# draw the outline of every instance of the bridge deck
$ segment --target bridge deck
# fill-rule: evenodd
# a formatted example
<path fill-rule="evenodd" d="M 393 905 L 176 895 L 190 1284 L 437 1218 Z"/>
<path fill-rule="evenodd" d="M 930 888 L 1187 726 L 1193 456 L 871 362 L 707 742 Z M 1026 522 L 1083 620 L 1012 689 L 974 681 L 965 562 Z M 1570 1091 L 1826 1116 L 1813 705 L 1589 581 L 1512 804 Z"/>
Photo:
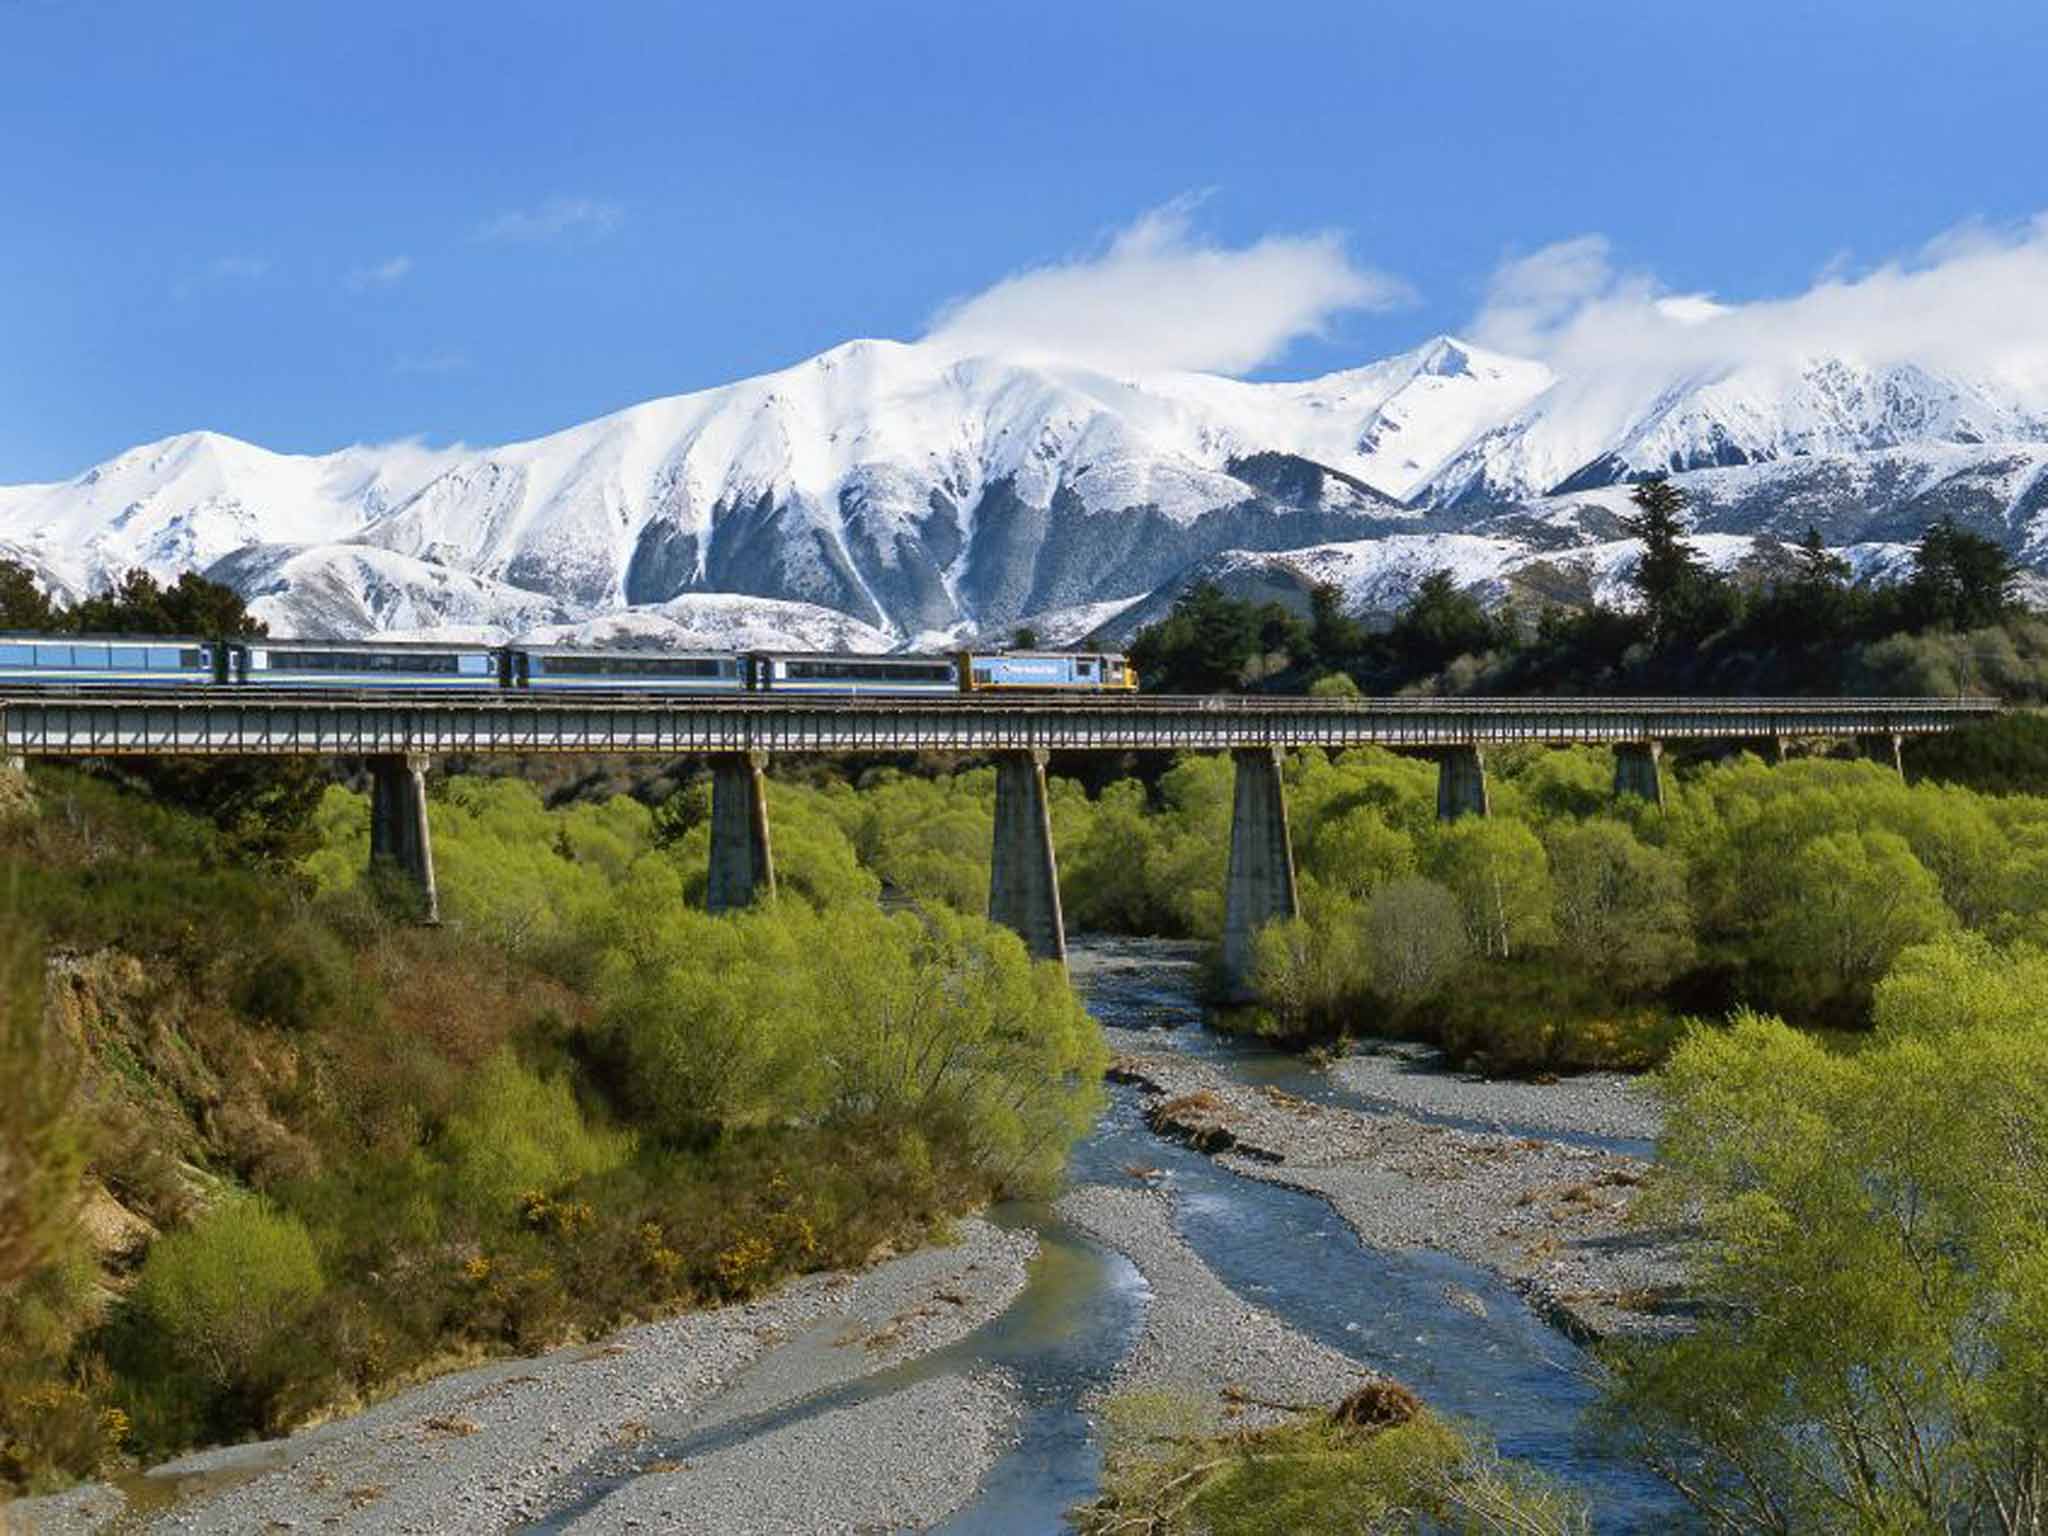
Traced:
<path fill-rule="evenodd" d="M 884 697 L 693 699 L 613 697 L 560 700 L 493 693 L 416 699 L 376 693 L 283 696 L 268 691 L 217 689 L 180 697 L 48 692 L 0 697 L 0 753 L 43 757 L 133 755 L 329 755 L 436 754 L 990 751 L 1032 748 L 1061 751 L 1380 745 L 1404 747 L 1937 733 L 2000 712 L 1994 700 L 1941 698 L 1788 699 L 1770 698 L 1372 699 L 1167 697 L 889 699 Z"/>

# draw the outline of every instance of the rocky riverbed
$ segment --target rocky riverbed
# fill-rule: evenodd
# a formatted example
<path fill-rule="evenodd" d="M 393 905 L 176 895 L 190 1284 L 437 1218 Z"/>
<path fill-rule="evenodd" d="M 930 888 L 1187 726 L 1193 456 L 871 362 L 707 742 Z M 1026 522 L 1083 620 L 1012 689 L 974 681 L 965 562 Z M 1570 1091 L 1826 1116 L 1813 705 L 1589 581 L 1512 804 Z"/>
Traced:
<path fill-rule="evenodd" d="M 1418 1048 L 1391 1045 L 1321 1072 L 1201 1030 L 1194 947 L 1114 940 L 1077 944 L 1072 969 L 1117 1052 L 1115 1102 L 1077 1152 L 1056 1207 L 1019 1207 L 961 1223 L 957 1241 L 851 1273 L 810 1277 L 756 1303 L 641 1325 L 594 1344 L 450 1375 L 288 1440 L 208 1451 L 138 1476 L 0 1508 L 0 1532 L 821 1532 L 933 1528 L 965 1532 L 1049 1531 L 1096 1487 L 1093 1411 L 1120 1390 L 1171 1390 L 1221 1422 L 1267 1422 L 1293 1405 L 1328 1404 L 1384 1372 L 1494 1433 L 1505 1449 L 1592 1493 L 1606 1529 L 1638 1529 L 1670 1515 L 1665 1493 L 1580 1447 L 1572 1431 L 1589 1396 L 1574 1349 L 1522 1303 L 1578 1338 L 1675 1325 L 1676 1256 L 1667 1234 L 1638 1232 L 1628 1221 L 1654 1112 L 1625 1078 L 1582 1078 L 1549 1085 L 1483 1082 L 1451 1072 Z"/>
<path fill-rule="evenodd" d="M 1655 1140 L 1661 1129 L 1661 1115 L 1640 1078 L 1613 1072 L 1588 1073 L 1548 1082 L 1488 1079 L 1452 1069 L 1437 1048 L 1412 1042 L 1367 1040 L 1329 1067 L 1330 1078 L 1347 1090 L 1397 1112 L 1454 1117 L 1499 1130 L 1528 1129 L 1646 1144 Z"/>
<path fill-rule="evenodd" d="M 1145 1093 L 1149 1124 L 1208 1153 L 1236 1174 L 1313 1193 L 1327 1200 L 1365 1244 L 1382 1249 L 1429 1248 L 1490 1268 L 1525 1291 L 1541 1312 L 1582 1340 L 1672 1329 L 1683 1316 L 1676 1234 L 1637 1228 L 1628 1213 L 1649 1166 L 1639 1158 L 1541 1137 L 1467 1131 L 1406 1116 L 1310 1100 L 1272 1086 L 1246 1084 L 1212 1061 L 1156 1047 L 1151 1033 L 1113 1029 L 1113 1075 Z M 1514 1100 L 1520 1115 L 1580 1129 L 1617 1123 L 1609 1085 L 1597 1082 L 1572 1106 L 1578 1082 L 1531 1086 L 1466 1081 L 1445 1072 L 1425 1090 L 1435 1112 L 1476 1119 L 1491 1110 L 1501 1087 L 1555 1095 L 1537 1106 Z M 1409 1089 L 1422 1080 L 1411 1073 L 1398 1085 Z"/>
<path fill-rule="evenodd" d="M 0 1531 L 37 1533 L 289 1531 L 427 1533 L 549 1528 L 588 1531 L 822 1532 L 929 1525 L 966 1500 L 1003 1448 L 1013 1410 L 1006 1383 L 994 1373 L 948 1375 L 810 1419 L 773 1422 L 777 1411 L 932 1352 L 972 1332 L 1015 1301 L 1037 1246 L 1034 1235 L 970 1219 L 955 1244 L 889 1260 L 864 1273 L 812 1276 L 761 1302 L 686 1315 L 626 1330 L 600 1343 L 449 1375 L 393 1397 L 361 1414 L 278 1441 L 199 1452 L 114 1486 L 98 1484 L 0 1510 Z M 741 1422 L 759 1429 L 690 1457 L 663 1456 L 664 1443 Z"/>
<path fill-rule="evenodd" d="M 1085 1185 L 1065 1194 L 1056 1208 L 1069 1222 L 1130 1258 L 1150 1289 L 1143 1331 L 1101 1398 L 1125 1390 L 1168 1391 L 1192 1401 L 1219 1423 L 1226 1419 L 1253 1426 L 1280 1420 L 1290 1408 L 1333 1405 L 1376 1373 L 1304 1335 L 1266 1309 L 1246 1302 L 1201 1261 L 1174 1229 L 1173 1197 L 1163 1190 Z"/>

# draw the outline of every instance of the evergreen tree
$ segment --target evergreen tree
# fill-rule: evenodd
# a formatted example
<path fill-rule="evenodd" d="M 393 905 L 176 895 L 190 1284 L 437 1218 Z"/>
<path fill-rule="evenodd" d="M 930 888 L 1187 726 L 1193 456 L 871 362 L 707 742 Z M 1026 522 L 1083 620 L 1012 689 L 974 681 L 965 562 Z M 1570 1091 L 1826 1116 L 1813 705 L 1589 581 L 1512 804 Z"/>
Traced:
<path fill-rule="evenodd" d="M 1681 514 L 1688 502 L 1685 493 L 1660 474 L 1641 481 L 1630 497 L 1637 512 L 1620 518 L 1627 535 L 1643 543 L 1643 554 L 1631 582 L 1643 600 L 1654 643 L 1661 646 L 1677 636 L 1690 609 L 1696 603 L 1710 579 L 1696 551 L 1686 540 Z"/>
<path fill-rule="evenodd" d="M 1494 647 L 1496 628 L 1477 599 L 1458 587 L 1453 571 L 1438 568 L 1424 577 L 1410 603 L 1399 613 L 1389 637 L 1401 664 L 1414 676 L 1427 676 L 1461 655 L 1480 655 Z"/>
<path fill-rule="evenodd" d="M 58 611 L 36 584 L 32 574 L 25 566 L 11 561 L 0 561 L 0 630 L 48 632 L 61 626 Z"/>
<path fill-rule="evenodd" d="M 1280 672 L 1310 655 L 1312 649 L 1308 629 L 1298 617 L 1276 602 L 1256 605 L 1229 597 L 1213 582 L 1201 582 L 1181 595 L 1166 619 L 1139 632 L 1128 652 L 1148 689 L 1178 693 L 1211 693 L 1241 689 L 1248 682 Z"/>
<path fill-rule="evenodd" d="M 1963 630 L 1997 625 L 2011 610 L 2017 571 L 2009 554 L 1995 542 L 1957 527 L 1952 517 L 1943 517 L 1926 529 L 1916 549 L 1907 594 L 1911 616 L 1919 627 Z"/>
<path fill-rule="evenodd" d="M 241 596 L 232 589 L 187 570 L 173 583 L 164 586 L 146 571 L 134 570 L 105 593 L 84 600 L 69 612 L 67 628 L 86 634 L 170 635 L 206 638 L 266 636 L 268 627 L 248 614 Z"/>
<path fill-rule="evenodd" d="M 1825 598 L 1841 592 L 1851 575 L 1851 568 L 1848 561 L 1828 548 L 1816 527 L 1810 526 L 1794 548 L 1795 572 L 1792 583 L 1795 591 L 1806 598 Z"/>
<path fill-rule="evenodd" d="M 1334 583 L 1318 583 L 1310 589 L 1310 641 L 1315 659 L 1324 667 L 1338 667 L 1344 659 L 1359 654 L 1366 646 L 1369 636 L 1364 625 L 1344 612 L 1344 591 Z"/>

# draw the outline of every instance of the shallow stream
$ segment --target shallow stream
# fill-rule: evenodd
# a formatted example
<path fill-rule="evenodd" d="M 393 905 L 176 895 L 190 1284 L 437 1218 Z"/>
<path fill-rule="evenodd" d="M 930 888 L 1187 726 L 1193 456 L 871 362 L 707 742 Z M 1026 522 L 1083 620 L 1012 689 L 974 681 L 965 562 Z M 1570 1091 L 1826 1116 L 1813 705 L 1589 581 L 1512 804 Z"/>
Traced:
<path fill-rule="evenodd" d="M 1603 1532 L 1682 1526 L 1683 1508 L 1662 1484 L 1584 1441 L 1578 1423 L 1594 1395 L 1585 1354 L 1489 1272 L 1441 1254 L 1381 1252 L 1364 1247 L 1326 1203 L 1312 1196 L 1233 1175 L 1202 1154 L 1156 1135 L 1143 1123 L 1137 1089 L 1117 1085 L 1095 1132 L 1074 1148 L 1068 1182 L 1128 1185 L 1132 1165 L 1159 1169 L 1177 1194 L 1177 1227 L 1182 1238 L 1232 1290 L 1316 1340 L 1412 1385 L 1433 1407 L 1480 1427 L 1509 1455 L 1526 1460 L 1587 1494 Z M 1108 1376 L 1140 1324 L 1144 1285 L 1127 1262 L 1024 1207 L 996 1215 L 1038 1225 L 1046 1250 L 1023 1297 L 1007 1316 L 958 1344 L 950 1369 L 968 1358 L 1002 1365 L 1021 1379 L 1026 1405 L 1021 1441 L 986 1478 L 978 1500 L 941 1529 L 958 1533 L 1057 1532 L 1063 1511 L 1094 1492 L 1101 1458 L 1080 1399 Z M 1194 957 L 1186 945 L 1124 940 L 1076 943 L 1073 972 L 1093 1014 L 1107 1025 L 1151 1030 L 1150 1044 L 1200 1055 L 1236 1077 L 1328 1103 L 1371 1105 L 1292 1056 L 1214 1035 L 1202 1022 Z M 1583 1144 L 1593 1139 L 1527 1129 L 1524 1133 Z"/>
<path fill-rule="evenodd" d="M 1474 1265 L 1430 1252 L 1386 1253 L 1364 1247 L 1329 1206 L 1313 1196 L 1238 1176 L 1144 1125 L 1139 1090 L 1116 1084 L 1097 1128 L 1072 1151 L 1067 1183 L 1130 1186 L 1133 1167 L 1153 1170 L 1175 1193 L 1179 1235 L 1233 1292 L 1331 1348 L 1409 1384 L 1435 1408 L 1484 1430 L 1507 1455 L 1529 1462 L 1588 1495 L 1602 1532 L 1683 1527 L 1683 1508 L 1661 1484 L 1585 1442 L 1578 1425 L 1594 1395 L 1582 1350 L 1539 1319 L 1510 1287 Z M 537 1529 L 561 1530 L 638 1472 L 691 1459 L 831 1409 L 867 1402 L 936 1376 L 995 1368 L 1010 1374 L 1022 1392 L 1019 1439 L 986 1477 L 974 1501 L 940 1528 L 948 1532 L 1035 1536 L 1064 1529 L 1064 1512 L 1094 1496 L 1102 1459 L 1086 1401 L 1108 1381 L 1141 1330 L 1148 1288 L 1132 1264 L 1073 1229 L 1044 1204 L 1019 1202 L 990 1212 L 997 1223 L 1034 1228 L 1041 1246 L 1020 1299 L 988 1324 L 948 1347 L 791 1403 L 694 1422 L 672 1437 L 657 1436 Z M 1203 1023 L 1194 957 L 1187 945 L 1118 939 L 1076 943 L 1072 969 L 1092 1012 L 1107 1025 L 1148 1030 L 1152 1048 L 1196 1053 L 1242 1081 L 1276 1086 L 1320 1102 L 1373 1106 L 1293 1057 L 1215 1035 Z M 1584 1144 L 1586 1140 L 1529 1129 L 1525 1133 Z"/>

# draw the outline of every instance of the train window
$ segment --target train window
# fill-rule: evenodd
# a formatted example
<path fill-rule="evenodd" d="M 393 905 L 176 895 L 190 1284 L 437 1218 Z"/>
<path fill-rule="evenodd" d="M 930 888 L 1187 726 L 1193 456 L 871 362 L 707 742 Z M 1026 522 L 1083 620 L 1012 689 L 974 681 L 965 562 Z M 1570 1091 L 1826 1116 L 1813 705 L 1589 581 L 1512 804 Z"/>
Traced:
<path fill-rule="evenodd" d="M 150 652 L 147 648 L 136 646 L 113 646 L 110 651 L 111 665 L 116 668 L 125 669 L 144 669 L 150 665 Z"/>
<path fill-rule="evenodd" d="M 32 645 L 16 644 L 0 644 L 0 665 L 19 666 L 33 665 L 35 661 L 35 649 Z"/>
<path fill-rule="evenodd" d="M 414 654 L 398 652 L 341 652 L 321 651 L 301 652 L 273 650 L 268 654 L 272 670 L 316 672 L 377 672 L 419 674 L 452 674 L 458 672 L 458 657 L 454 654 Z"/>
<path fill-rule="evenodd" d="M 198 668 L 206 665 L 206 658 L 203 650 L 199 648 L 181 648 L 178 654 L 179 665 L 183 668 Z"/>
<path fill-rule="evenodd" d="M 69 644 L 61 645 L 39 644 L 34 647 L 36 665 L 47 667 L 69 667 L 73 665 L 73 649 Z"/>
<path fill-rule="evenodd" d="M 1074 666 L 1078 677 L 1087 678 L 1093 676 L 1094 666 L 1093 662 L 1089 660 L 1078 660 Z"/>
<path fill-rule="evenodd" d="M 711 678 L 733 674 L 733 663 L 720 658 L 658 656 L 630 657 L 595 655 L 560 655 L 535 658 L 545 675 L 604 675 L 691 678 Z"/>
<path fill-rule="evenodd" d="M 950 681 L 956 675 L 951 663 L 865 661 L 850 662 L 809 660 L 787 662 L 786 676 L 801 679 L 889 682 Z"/>

